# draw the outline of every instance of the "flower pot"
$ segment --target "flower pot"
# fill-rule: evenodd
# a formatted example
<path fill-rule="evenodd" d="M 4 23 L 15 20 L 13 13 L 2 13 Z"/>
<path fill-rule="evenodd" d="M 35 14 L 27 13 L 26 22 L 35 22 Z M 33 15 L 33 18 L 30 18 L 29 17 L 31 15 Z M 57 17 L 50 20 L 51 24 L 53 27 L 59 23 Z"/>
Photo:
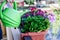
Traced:
<path fill-rule="evenodd" d="M 23 33 L 21 33 L 20 38 L 21 36 L 21 40 L 24 40 L 25 35 L 26 36 L 30 36 L 32 40 L 45 40 L 45 38 L 47 31 L 42 31 L 44 32 L 38 32 L 40 33 L 35 32 Z M 28 40 L 29 40 L 29 39 L 28 38 Z"/>

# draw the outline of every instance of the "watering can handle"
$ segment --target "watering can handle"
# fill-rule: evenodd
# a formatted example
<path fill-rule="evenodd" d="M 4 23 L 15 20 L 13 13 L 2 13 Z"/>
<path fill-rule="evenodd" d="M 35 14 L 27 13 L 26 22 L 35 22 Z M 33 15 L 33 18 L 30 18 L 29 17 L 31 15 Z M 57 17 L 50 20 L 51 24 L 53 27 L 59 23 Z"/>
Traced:
<path fill-rule="evenodd" d="M 17 10 L 17 2 L 14 0 L 12 1 L 14 1 L 13 4 L 13 9 Z"/>
<path fill-rule="evenodd" d="M 6 0 L 3 2 L 2 3 L 0 6 L 1 11 L 3 7 L 6 3 Z"/>
<path fill-rule="evenodd" d="M 0 10 L 2 10 L 2 9 L 6 3 L 7 0 L 3 0 L 5 1 L 1 3 L 3 4 L 0 5 Z M 13 5 L 13 7 L 16 11 L 17 9 L 17 4 L 14 0 Z"/>
<path fill-rule="evenodd" d="M 7 1 L 8 0 L 4 0 L 4 2 L 2 2 L 1 6 L 0 4 L 0 20 L 2 15 L 2 10 Z M 17 9 L 17 4 L 14 0 L 13 5 L 13 7 L 16 11 Z"/>
<path fill-rule="evenodd" d="M 5 1 L 1 3 L 3 4 L 0 5 L 0 20 L 2 16 L 2 11 L 3 7 L 6 3 L 6 0 L 3 0 Z"/>

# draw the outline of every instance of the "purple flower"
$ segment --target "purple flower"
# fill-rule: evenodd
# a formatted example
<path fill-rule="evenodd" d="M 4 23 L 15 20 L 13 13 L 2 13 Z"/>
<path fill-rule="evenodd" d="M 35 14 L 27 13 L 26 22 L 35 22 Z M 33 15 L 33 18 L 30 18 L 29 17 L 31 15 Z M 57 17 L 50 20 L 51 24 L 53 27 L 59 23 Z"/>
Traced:
<path fill-rule="evenodd" d="M 39 15 L 44 16 L 45 13 L 41 10 L 39 9 L 36 14 Z"/>
<path fill-rule="evenodd" d="M 29 15 L 27 12 L 26 16 L 28 17 Z"/>
<path fill-rule="evenodd" d="M 54 22 L 56 18 L 55 17 L 53 13 L 50 13 L 48 16 L 49 21 L 52 23 Z"/>
<path fill-rule="evenodd" d="M 36 7 L 30 7 L 29 9 L 32 11 L 36 10 Z"/>

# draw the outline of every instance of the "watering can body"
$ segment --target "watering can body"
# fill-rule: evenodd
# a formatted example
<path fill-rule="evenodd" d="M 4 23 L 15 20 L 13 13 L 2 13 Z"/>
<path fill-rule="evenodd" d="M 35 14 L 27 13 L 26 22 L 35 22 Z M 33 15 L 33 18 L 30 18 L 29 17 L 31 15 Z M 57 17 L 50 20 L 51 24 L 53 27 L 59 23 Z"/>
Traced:
<path fill-rule="evenodd" d="M 18 27 L 18 26 L 20 23 L 20 13 L 15 10 L 10 8 L 11 9 L 7 8 L 3 11 L 5 12 L 2 12 L 2 17 L 1 18 L 4 25 L 4 26 L 9 27 Z"/>
<path fill-rule="evenodd" d="M 1 14 L 1 19 L 3 23 L 4 26 L 7 27 L 19 27 L 20 21 L 21 23 L 21 16 L 24 14 L 30 10 L 28 10 L 22 11 L 24 10 L 18 11 L 17 10 L 10 8 L 6 8 Z"/>

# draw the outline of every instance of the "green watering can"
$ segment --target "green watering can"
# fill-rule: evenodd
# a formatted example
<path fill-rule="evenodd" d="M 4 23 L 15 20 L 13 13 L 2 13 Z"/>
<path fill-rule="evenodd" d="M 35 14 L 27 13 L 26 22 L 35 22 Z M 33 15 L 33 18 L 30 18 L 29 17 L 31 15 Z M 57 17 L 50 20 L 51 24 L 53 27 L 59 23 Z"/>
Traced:
<path fill-rule="evenodd" d="M 5 27 L 18 27 L 21 21 L 21 16 L 27 12 L 29 12 L 29 10 L 25 10 L 23 11 L 24 10 L 18 11 L 17 12 L 17 7 L 16 2 L 12 3 L 14 4 L 14 9 L 10 8 L 6 8 L 2 13 L 2 9 L 3 7 L 6 3 L 6 2 L 5 0 L 0 6 L 0 16 L 1 20 L 3 23 Z"/>

